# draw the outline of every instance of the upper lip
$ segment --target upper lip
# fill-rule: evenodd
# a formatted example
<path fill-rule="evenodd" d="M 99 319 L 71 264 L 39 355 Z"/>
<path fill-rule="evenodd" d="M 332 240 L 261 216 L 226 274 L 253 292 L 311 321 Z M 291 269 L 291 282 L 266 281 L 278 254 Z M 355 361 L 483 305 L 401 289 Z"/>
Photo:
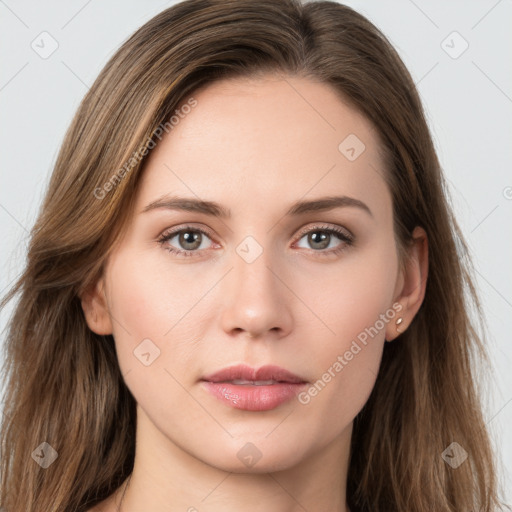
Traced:
<path fill-rule="evenodd" d="M 231 381 L 237 379 L 241 379 L 251 381 L 258 381 L 273 380 L 281 382 L 296 383 L 303 383 L 307 381 L 285 369 L 274 365 L 266 365 L 256 369 L 246 365 L 236 365 L 221 369 L 221 370 L 203 377 L 202 380 L 213 382 L 220 382 Z"/>

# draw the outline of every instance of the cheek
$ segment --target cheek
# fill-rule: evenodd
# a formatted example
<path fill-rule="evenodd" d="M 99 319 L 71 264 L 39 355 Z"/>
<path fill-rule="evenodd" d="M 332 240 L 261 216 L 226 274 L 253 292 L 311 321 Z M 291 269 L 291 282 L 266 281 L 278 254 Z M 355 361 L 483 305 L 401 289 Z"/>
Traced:
<path fill-rule="evenodd" d="M 134 343 L 141 338 L 154 336 L 158 337 L 171 327 L 163 314 L 167 307 L 166 301 L 167 297 L 162 295 L 162 281 L 157 281 L 157 272 L 144 262 L 146 261 L 128 253 L 119 256 L 111 267 L 109 285 L 111 313 L 114 319 L 114 331 L 118 338 L 126 337 L 128 331 Z"/>
<path fill-rule="evenodd" d="M 317 267 L 313 276 L 308 271 L 308 278 L 296 281 L 303 283 L 300 295 L 307 298 L 307 303 L 328 329 L 321 328 L 327 339 L 327 344 L 333 350 L 342 349 L 366 329 L 374 325 L 385 312 L 391 308 L 398 270 L 397 256 L 393 245 L 383 239 L 381 244 L 378 240 L 365 250 L 355 251 L 347 255 L 339 263 Z M 381 339 L 385 334 L 380 321 L 377 326 L 382 332 Z"/>
<path fill-rule="evenodd" d="M 314 356 L 317 373 L 315 382 L 303 396 L 301 402 L 307 409 L 310 405 L 332 420 L 325 426 L 334 436 L 340 425 L 346 425 L 357 415 L 366 402 L 373 388 L 378 373 L 384 345 L 385 327 L 395 316 L 392 302 L 397 270 L 396 254 L 389 243 L 381 246 L 379 250 L 361 252 L 340 264 L 338 271 L 332 271 L 330 280 L 318 275 L 318 280 L 308 280 L 307 297 L 311 298 L 311 307 L 330 329 L 321 329 L 324 334 L 322 343 L 315 346 Z"/>
<path fill-rule="evenodd" d="M 196 273 L 184 272 L 178 267 L 173 268 L 162 254 L 151 251 L 145 253 L 128 248 L 118 253 L 109 266 L 108 295 L 113 324 L 113 330 L 118 361 L 125 382 L 136 401 L 155 420 L 171 426 L 177 421 L 171 412 L 181 408 L 189 409 L 198 423 L 205 413 L 182 387 L 194 379 L 197 354 L 198 326 L 202 322 L 197 318 L 201 308 L 196 306 L 205 292 L 205 287 Z"/>
<path fill-rule="evenodd" d="M 194 308 L 204 293 L 204 286 L 194 285 L 198 277 L 184 276 L 178 270 L 169 275 L 169 267 L 164 267 L 166 258 L 155 258 L 153 253 L 143 253 L 127 249 L 117 255 L 109 267 L 108 293 L 117 353 L 123 375 L 132 372 L 130 379 L 154 377 L 157 371 L 161 372 L 166 368 L 172 369 L 176 360 L 186 364 L 191 357 L 191 348 L 198 334 L 189 327 L 197 322 L 195 315 L 198 310 Z"/>
<path fill-rule="evenodd" d="M 114 328 L 120 336 L 124 331 L 130 331 L 134 337 L 147 337 L 152 335 L 160 339 L 169 338 L 186 323 L 189 317 L 194 317 L 197 305 L 201 300 L 210 285 L 199 271 L 191 265 L 180 265 L 173 263 L 171 257 L 167 258 L 167 254 L 164 249 L 159 248 L 140 251 L 129 247 L 117 255 L 110 266 L 109 291 L 111 311 L 117 324 Z"/>

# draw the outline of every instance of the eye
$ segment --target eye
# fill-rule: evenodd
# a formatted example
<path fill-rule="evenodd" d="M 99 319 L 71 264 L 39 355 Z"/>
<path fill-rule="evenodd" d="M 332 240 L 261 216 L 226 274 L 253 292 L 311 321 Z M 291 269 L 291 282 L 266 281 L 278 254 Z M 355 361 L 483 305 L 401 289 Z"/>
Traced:
<path fill-rule="evenodd" d="M 190 226 L 186 226 L 168 232 L 164 232 L 158 241 L 165 249 L 171 253 L 184 257 L 193 256 L 199 256 L 202 251 L 212 247 L 208 245 L 207 240 L 211 240 L 209 233 L 202 229 Z M 335 255 L 345 250 L 354 243 L 354 237 L 347 229 L 322 225 L 304 230 L 300 233 L 299 243 L 304 237 L 314 252 L 324 255 Z M 336 238 L 339 243 L 332 249 L 332 242 L 336 242 Z M 175 239 L 174 244 L 170 243 Z M 326 250 L 330 247 L 332 250 Z"/>
<path fill-rule="evenodd" d="M 209 235 L 205 230 L 198 228 L 187 226 L 183 228 L 164 233 L 157 241 L 167 250 L 172 253 L 184 256 L 193 256 L 195 253 L 208 248 L 204 243 L 206 238 L 210 239 Z M 176 238 L 175 244 L 179 245 L 177 247 L 173 246 L 170 242 Z"/>
<path fill-rule="evenodd" d="M 337 254 L 344 250 L 354 242 L 354 236 L 347 230 L 341 227 L 319 226 L 314 226 L 314 227 L 301 232 L 299 242 L 305 238 L 308 245 L 316 252 L 325 253 L 328 255 Z M 336 238 L 339 243 L 335 246 L 334 250 L 325 251 L 325 249 L 332 248 L 332 242 L 336 242 Z"/>

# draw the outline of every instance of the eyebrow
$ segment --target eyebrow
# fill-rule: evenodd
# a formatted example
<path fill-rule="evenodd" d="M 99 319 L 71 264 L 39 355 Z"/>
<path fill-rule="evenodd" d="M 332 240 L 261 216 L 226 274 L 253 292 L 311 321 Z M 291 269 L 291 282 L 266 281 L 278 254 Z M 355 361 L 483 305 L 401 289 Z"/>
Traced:
<path fill-rule="evenodd" d="M 223 219 L 231 218 L 231 211 L 216 202 L 168 195 L 165 195 L 148 204 L 141 212 L 142 213 L 157 209 L 164 209 L 177 210 L 200 213 Z M 297 216 L 312 212 L 326 211 L 342 207 L 355 207 L 364 211 L 368 214 L 373 217 L 371 210 L 365 203 L 357 199 L 346 196 L 325 196 L 313 200 L 303 201 L 298 201 L 292 204 L 284 216 Z"/>

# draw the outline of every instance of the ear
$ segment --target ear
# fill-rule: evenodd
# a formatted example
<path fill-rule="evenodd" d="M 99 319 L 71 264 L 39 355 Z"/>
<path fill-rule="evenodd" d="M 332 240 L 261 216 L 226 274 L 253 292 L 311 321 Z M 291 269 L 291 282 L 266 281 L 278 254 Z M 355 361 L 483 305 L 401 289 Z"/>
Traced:
<path fill-rule="evenodd" d="M 397 280 L 397 288 L 395 291 L 395 302 L 401 306 L 401 309 L 396 308 L 397 314 L 395 320 L 387 324 L 386 331 L 386 340 L 391 341 L 404 332 L 411 323 L 414 317 L 418 311 L 424 299 L 428 274 L 428 239 L 425 231 L 422 227 L 417 227 L 413 230 L 411 243 L 406 249 L 407 253 L 406 260 Z"/>
<path fill-rule="evenodd" d="M 112 324 L 107 304 L 103 277 L 101 277 L 95 284 L 84 291 L 81 296 L 81 303 L 87 323 L 90 329 L 97 334 L 102 335 L 112 334 Z"/>

